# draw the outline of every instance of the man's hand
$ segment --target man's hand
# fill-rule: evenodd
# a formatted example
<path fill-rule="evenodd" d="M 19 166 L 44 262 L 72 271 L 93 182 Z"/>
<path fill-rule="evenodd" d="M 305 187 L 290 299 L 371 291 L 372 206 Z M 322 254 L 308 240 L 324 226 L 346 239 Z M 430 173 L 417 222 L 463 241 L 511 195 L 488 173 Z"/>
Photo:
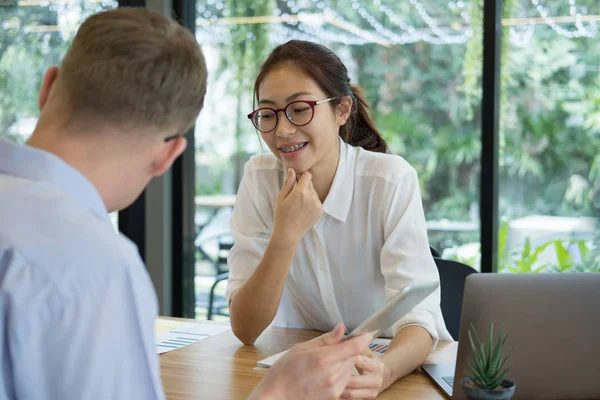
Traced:
<path fill-rule="evenodd" d="M 369 333 L 342 342 L 344 331 L 342 325 L 338 325 L 334 330 L 308 342 L 296 345 L 271 367 L 263 380 L 250 396 L 250 400 L 292 400 L 301 399 L 320 400 L 339 399 L 348 383 L 358 359 L 373 338 Z"/>

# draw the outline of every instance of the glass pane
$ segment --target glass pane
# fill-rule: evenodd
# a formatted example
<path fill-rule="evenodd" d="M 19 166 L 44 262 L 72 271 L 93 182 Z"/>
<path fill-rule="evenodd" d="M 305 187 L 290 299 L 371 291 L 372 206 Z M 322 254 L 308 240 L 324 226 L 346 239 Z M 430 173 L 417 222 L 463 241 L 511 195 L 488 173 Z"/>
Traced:
<path fill-rule="evenodd" d="M 499 235 L 499 271 L 520 273 L 529 272 L 551 272 L 600 271 L 600 251 L 598 217 L 600 213 L 600 37 L 597 24 L 600 4 L 597 0 L 557 1 L 538 2 L 516 1 L 507 14 L 511 17 L 504 20 L 504 34 L 508 43 L 503 52 L 504 61 L 501 76 L 503 87 L 503 99 L 501 104 L 500 177 L 500 213 L 502 220 Z"/>
<path fill-rule="evenodd" d="M 89 16 L 100 11 L 117 7 L 117 1 L 49 1 L 44 2 L 33 0 L 13 2 L 15 1 L 0 1 L 0 139 L 7 139 L 23 144 L 34 130 L 37 122 L 38 114 L 37 96 L 45 70 L 50 66 L 59 65 L 71 42 L 79 25 Z M 109 214 L 113 225 L 118 231 L 118 213 Z"/>
<path fill-rule="evenodd" d="M 387 140 L 393 153 L 403 156 L 418 171 L 431 244 L 448 257 L 462 260 L 479 268 L 479 191 L 480 117 L 481 21 L 480 8 L 471 8 L 467 3 L 432 0 L 408 2 L 388 2 L 368 0 L 256 1 L 235 0 L 226 2 L 217 0 L 199 4 L 196 35 L 205 52 L 209 69 L 209 92 L 196 127 L 197 218 L 198 232 L 197 245 L 199 257 L 196 282 L 198 318 L 206 316 L 208 291 L 220 269 L 227 266 L 215 266 L 220 243 L 215 235 L 227 235 L 232 203 L 246 162 L 252 154 L 268 150 L 246 117 L 252 109 L 252 85 L 257 69 L 273 47 L 294 38 L 318 42 L 330 47 L 345 63 L 350 72 L 352 82 L 359 83 L 366 91 L 377 125 Z M 217 288 L 217 294 L 222 297 L 224 286 Z M 206 254 L 213 259 L 207 263 Z"/>
<path fill-rule="evenodd" d="M 22 143 L 31 135 L 37 122 L 38 113 L 37 98 L 44 72 L 48 67 L 59 64 L 76 32 L 79 25 L 87 16 L 102 10 L 117 7 L 117 2 L 112 0 L 95 1 L 97 0 L 53 1 L 25 0 L 18 1 L 0 0 L 0 137 Z"/>

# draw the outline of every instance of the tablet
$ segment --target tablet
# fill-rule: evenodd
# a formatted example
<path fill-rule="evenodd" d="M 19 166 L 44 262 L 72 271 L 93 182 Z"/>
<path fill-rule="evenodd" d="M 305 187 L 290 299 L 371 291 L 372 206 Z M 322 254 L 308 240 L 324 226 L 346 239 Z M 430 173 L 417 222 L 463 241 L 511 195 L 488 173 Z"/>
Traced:
<path fill-rule="evenodd" d="M 348 336 L 348 338 L 371 332 L 376 337 L 390 327 L 402 317 L 410 311 L 432 293 L 439 285 L 439 281 L 434 281 L 421 284 L 410 285 L 405 287 L 387 301 L 384 307 L 354 329 Z"/>

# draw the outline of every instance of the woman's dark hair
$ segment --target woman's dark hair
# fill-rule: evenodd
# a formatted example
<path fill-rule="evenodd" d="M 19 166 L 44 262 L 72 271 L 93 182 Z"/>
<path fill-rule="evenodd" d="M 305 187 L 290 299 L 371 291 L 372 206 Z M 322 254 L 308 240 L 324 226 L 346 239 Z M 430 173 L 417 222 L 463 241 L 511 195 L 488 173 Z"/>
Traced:
<path fill-rule="evenodd" d="M 384 153 L 388 152 L 388 146 L 380 133 L 376 128 L 371 118 L 371 109 L 366 100 L 363 90 L 358 85 L 351 85 L 346 67 L 338 57 L 330 50 L 324 46 L 309 41 L 292 40 L 275 48 L 270 54 L 259 70 L 254 89 L 255 97 L 258 101 L 258 88 L 268 73 L 283 65 L 292 65 L 300 68 L 312 78 L 329 97 L 337 97 L 350 96 L 353 101 L 351 113 L 345 125 L 341 126 L 338 135 L 347 143 L 354 146 L 358 146 L 370 151 Z M 340 99 L 331 102 L 334 106 L 340 104 Z"/>

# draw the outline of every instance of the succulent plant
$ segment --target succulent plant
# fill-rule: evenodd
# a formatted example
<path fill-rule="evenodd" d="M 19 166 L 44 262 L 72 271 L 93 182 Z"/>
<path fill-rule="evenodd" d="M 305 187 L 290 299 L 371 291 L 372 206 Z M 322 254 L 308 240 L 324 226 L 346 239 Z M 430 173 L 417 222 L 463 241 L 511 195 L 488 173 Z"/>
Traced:
<path fill-rule="evenodd" d="M 501 330 L 496 343 L 493 340 L 493 334 L 494 322 L 492 322 L 490 328 L 487 341 L 486 343 L 481 342 L 477 333 L 472 323 L 468 335 L 473 355 L 472 360 L 468 360 L 468 365 L 471 372 L 471 380 L 478 386 L 483 389 L 494 390 L 500 386 L 509 370 L 509 368 L 503 369 L 512 351 L 503 357 L 503 347 L 508 336 Z"/>

